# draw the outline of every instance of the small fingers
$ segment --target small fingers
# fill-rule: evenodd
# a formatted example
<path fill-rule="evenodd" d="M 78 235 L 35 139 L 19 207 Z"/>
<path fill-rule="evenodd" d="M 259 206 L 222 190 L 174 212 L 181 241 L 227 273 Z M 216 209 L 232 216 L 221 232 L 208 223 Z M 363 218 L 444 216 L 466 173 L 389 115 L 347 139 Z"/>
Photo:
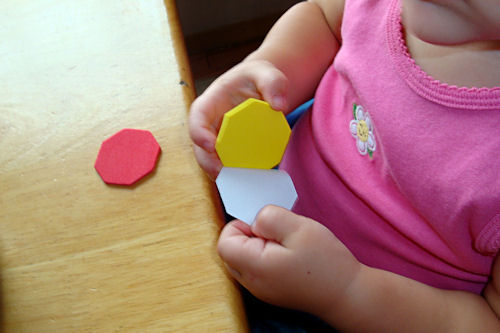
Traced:
<path fill-rule="evenodd" d="M 274 242 L 270 242 L 252 234 L 250 227 L 238 219 L 227 224 L 222 231 L 219 240 L 217 249 L 220 256 L 225 263 L 245 276 L 258 274 L 270 264 L 270 259 L 276 254 L 280 253 L 283 249 L 280 245 Z"/>
<path fill-rule="evenodd" d="M 242 221 L 237 219 L 234 220 L 228 223 L 229 224 L 233 227 L 233 230 L 234 234 L 243 234 L 249 237 L 253 236 L 250 225 L 249 225 Z"/>
<path fill-rule="evenodd" d="M 280 111 L 287 112 L 288 110 L 287 96 L 288 86 L 288 80 L 284 74 L 274 66 L 262 66 L 252 73 L 255 79 L 255 84 L 263 99 L 268 102 L 273 109 Z"/>
<path fill-rule="evenodd" d="M 193 142 L 204 149 L 208 152 L 213 152 L 216 138 L 216 134 L 221 124 L 224 113 L 251 97 L 265 100 L 270 104 L 273 109 L 286 112 L 288 107 L 287 100 L 288 81 L 285 75 L 272 64 L 265 61 L 256 61 L 249 63 L 243 63 L 235 67 L 220 77 L 201 95 L 193 102 L 190 109 L 189 120 L 190 135 Z"/>
<path fill-rule="evenodd" d="M 243 226 L 243 222 L 237 220 L 230 222 L 225 226 L 220 235 L 217 247 L 219 255 L 226 264 L 233 269 L 239 272 L 246 271 L 248 268 L 248 263 L 255 259 L 262 245 L 260 244 L 262 240 L 252 237 L 249 226 Z"/>
<path fill-rule="evenodd" d="M 288 210 L 278 206 L 268 205 L 263 208 L 258 214 L 252 227 L 252 232 L 256 235 L 265 239 L 272 240 L 284 245 L 287 238 L 295 233 L 305 221 L 305 218 L 294 213 Z"/>
<path fill-rule="evenodd" d="M 222 164 L 216 152 L 215 147 L 217 136 L 224 114 L 240 103 L 251 97 L 263 99 L 269 103 L 274 110 L 287 111 L 286 93 L 288 82 L 284 74 L 270 63 L 265 61 L 255 61 L 251 63 L 241 63 L 220 77 L 200 96 L 191 105 L 189 116 L 189 133 L 194 145 L 194 152 L 197 160 L 201 167 L 209 176 L 212 180 L 216 178 L 222 167 Z"/>
<path fill-rule="evenodd" d="M 191 106 L 189 116 L 189 133 L 192 140 L 196 145 L 203 148 L 208 152 L 213 152 L 215 149 L 215 144 L 216 138 L 215 129 L 212 124 L 214 116 L 212 111 L 210 109 L 210 103 L 204 103 L 204 101 L 201 97 L 195 100 Z"/>
<path fill-rule="evenodd" d="M 193 148 L 195 157 L 196 157 L 198 163 L 203 170 L 207 173 L 211 180 L 216 180 L 217 176 L 222 168 L 222 164 L 216 152 L 208 152 L 200 147 L 195 145 Z"/>

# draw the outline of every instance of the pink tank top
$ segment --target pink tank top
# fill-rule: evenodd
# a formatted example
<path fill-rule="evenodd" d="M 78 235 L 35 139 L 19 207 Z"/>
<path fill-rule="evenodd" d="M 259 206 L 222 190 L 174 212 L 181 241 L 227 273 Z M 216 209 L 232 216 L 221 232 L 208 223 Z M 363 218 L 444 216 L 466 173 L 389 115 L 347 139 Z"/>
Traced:
<path fill-rule="evenodd" d="M 409 55 L 402 33 L 400 3 L 396 0 L 346 0 L 342 29 L 343 44 L 333 64 L 326 73 L 317 91 L 313 108 L 302 117 L 293 132 L 282 166 L 292 176 L 299 195 L 294 211 L 323 223 L 343 242 L 362 263 L 396 273 L 439 288 L 463 290 L 480 293 L 488 281 L 493 260 L 500 247 L 500 94 L 500 88 L 461 88 L 447 85 L 431 78 L 418 67 Z"/>

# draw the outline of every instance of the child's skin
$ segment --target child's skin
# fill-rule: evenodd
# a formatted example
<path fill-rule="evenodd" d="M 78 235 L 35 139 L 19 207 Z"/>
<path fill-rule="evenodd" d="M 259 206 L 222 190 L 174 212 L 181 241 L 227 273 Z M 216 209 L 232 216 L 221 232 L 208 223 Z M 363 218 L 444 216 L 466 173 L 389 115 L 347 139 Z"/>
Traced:
<path fill-rule="evenodd" d="M 341 331 L 383 332 L 500 332 L 500 259 L 495 260 L 490 281 L 482 296 L 462 291 L 441 290 L 392 273 L 362 265 L 329 230 L 318 222 L 277 207 L 269 206 L 261 211 L 251 227 L 238 220 L 228 223 L 220 235 L 218 250 L 232 275 L 258 298 L 277 305 L 298 309 L 317 315 Z M 320 80 L 335 56 L 342 41 L 340 30 L 344 3 L 340 0 L 312 0 L 295 5 L 275 25 L 260 48 L 215 81 L 192 105 L 190 117 L 190 133 L 195 145 L 195 154 L 200 165 L 211 177 L 215 177 L 222 166 L 214 150 L 215 139 L 224 113 L 249 97 L 261 98 L 269 102 L 271 106 L 286 113 L 312 96 Z M 500 0 L 403 0 L 403 20 L 407 44 L 412 56 L 427 73 L 443 82 L 460 86 L 500 86 Z"/>

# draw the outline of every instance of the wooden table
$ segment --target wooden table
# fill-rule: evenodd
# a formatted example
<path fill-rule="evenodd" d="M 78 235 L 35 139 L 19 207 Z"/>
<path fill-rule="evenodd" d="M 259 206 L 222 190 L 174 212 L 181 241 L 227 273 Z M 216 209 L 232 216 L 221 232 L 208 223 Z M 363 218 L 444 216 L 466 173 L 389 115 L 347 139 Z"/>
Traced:
<path fill-rule="evenodd" d="M 246 325 L 238 288 L 228 277 L 215 251 L 222 218 L 212 187 L 195 162 L 187 132 L 186 116 L 189 104 L 194 98 L 193 87 L 173 0 L 101 1 L 36 0 L 32 1 L 2 0 L 0 6 L 0 244 L 1 325 L 4 332 L 223 332 L 246 331 Z M 103 183 L 93 166 L 102 141 L 122 128 L 148 129 L 153 133 L 163 150 L 155 173 L 135 187 L 110 186 Z"/>

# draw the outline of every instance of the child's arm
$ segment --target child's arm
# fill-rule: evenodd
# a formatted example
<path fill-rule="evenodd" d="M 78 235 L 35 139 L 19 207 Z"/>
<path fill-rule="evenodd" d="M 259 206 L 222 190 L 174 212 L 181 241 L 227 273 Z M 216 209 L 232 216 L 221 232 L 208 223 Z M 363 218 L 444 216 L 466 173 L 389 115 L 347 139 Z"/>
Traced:
<path fill-rule="evenodd" d="M 270 103 L 273 108 L 288 112 L 312 96 L 323 74 L 331 63 L 339 48 L 340 29 L 343 7 L 343 0 L 313 0 L 297 4 L 283 15 L 271 30 L 262 45 L 242 62 L 221 76 L 199 97 L 195 100 L 191 107 L 189 123 L 191 137 L 195 145 L 195 155 L 202 168 L 214 178 L 222 166 L 214 150 L 217 133 L 224 113 L 250 97 L 262 99 Z"/>
<path fill-rule="evenodd" d="M 300 3 L 287 12 L 275 25 L 270 31 L 257 51 L 248 56 L 245 61 L 260 60 L 269 61 L 287 77 L 288 83 L 287 97 L 289 110 L 294 108 L 306 100 L 312 97 L 320 80 L 339 49 L 341 41 L 340 30 L 343 12 L 344 1 L 320 0 L 312 0 Z"/>
<path fill-rule="evenodd" d="M 467 292 L 440 290 L 390 272 L 368 267 L 358 262 L 346 247 L 324 226 L 312 220 L 280 208 L 269 206 L 261 210 L 252 228 L 240 221 L 231 222 L 224 229 L 219 239 L 218 250 L 233 276 L 256 296 L 268 302 L 313 313 L 343 332 L 500 332 L 500 259 L 496 260 L 491 281 L 488 285 L 483 297 Z"/>
<path fill-rule="evenodd" d="M 350 287 L 350 294 L 342 304 L 343 309 L 341 317 L 338 310 L 332 308 L 330 314 L 325 314 L 324 318 L 333 324 L 338 324 L 338 327 L 345 327 L 347 331 L 374 332 L 500 332 L 500 257 L 497 256 L 491 279 L 485 290 L 483 297 L 469 292 L 438 289 L 389 272 L 368 267 L 363 265 Z"/>

